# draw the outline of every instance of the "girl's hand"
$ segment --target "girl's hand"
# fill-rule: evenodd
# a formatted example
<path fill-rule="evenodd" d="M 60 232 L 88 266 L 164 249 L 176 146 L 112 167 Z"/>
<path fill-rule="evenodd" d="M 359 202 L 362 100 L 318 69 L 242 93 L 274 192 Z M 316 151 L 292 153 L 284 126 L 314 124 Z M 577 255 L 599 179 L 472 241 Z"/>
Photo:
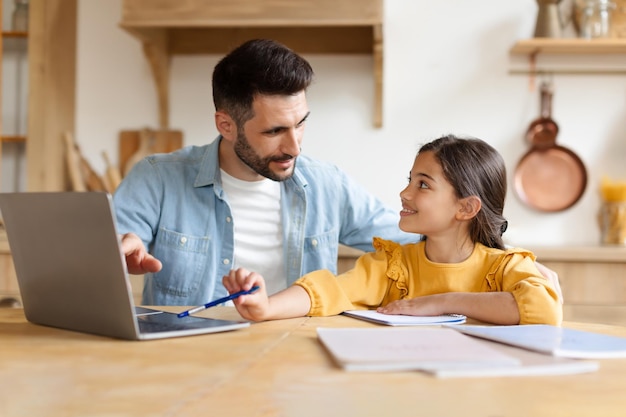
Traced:
<path fill-rule="evenodd" d="M 222 281 L 224 286 L 230 294 L 242 291 L 246 291 L 255 286 L 259 286 L 259 290 L 255 291 L 254 293 L 241 296 L 233 300 L 234 305 L 241 316 L 246 319 L 256 321 L 266 320 L 269 313 L 269 302 L 265 284 L 263 277 L 257 273 L 249 271 L 243 268 L 231 270 L 228 275 L 224 276 Z"/>
<path fill-rule="evenodd" d="M 423 296 L 410 299 L 398 300 L 391 302 L 385 306 L 379 307 L 376 312 L 386 314 L 411 315 L 416 316 L 433 316 L 446 314 L 450 312 L 445 311 L 445 294 L 437 294 L 435 295 Z"/>
<path fill-rule="evenodd" d="M 488 323 L 504 325 L 514 325 L 520 323 L 520 316 L 516 301 L 511 292 L 497 291 L 499 292 L 480 292 L 472 293 L 456 292 L 444 293 L 394 301 L 383 307 L 379 307 L 376 311 L 386 314 L 396 314 L 422 316 L 430 316 L 448 314 L 461 314 L 473 319 Z"/>

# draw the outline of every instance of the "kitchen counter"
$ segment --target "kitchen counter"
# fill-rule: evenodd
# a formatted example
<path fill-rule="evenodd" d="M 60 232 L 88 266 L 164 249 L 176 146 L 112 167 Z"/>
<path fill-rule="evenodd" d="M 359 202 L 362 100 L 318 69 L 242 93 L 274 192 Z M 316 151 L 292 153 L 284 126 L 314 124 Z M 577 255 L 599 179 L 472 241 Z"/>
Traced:
<path fill-rule="evenodd" d="M 529 248 L 534 252 L 540 262 L 547 261 L 565 261 L 588 262 L 626 262 L 626 246 L 611 246 L 592 245 L 588 246 L 575 246 L 533 247 Z"/>

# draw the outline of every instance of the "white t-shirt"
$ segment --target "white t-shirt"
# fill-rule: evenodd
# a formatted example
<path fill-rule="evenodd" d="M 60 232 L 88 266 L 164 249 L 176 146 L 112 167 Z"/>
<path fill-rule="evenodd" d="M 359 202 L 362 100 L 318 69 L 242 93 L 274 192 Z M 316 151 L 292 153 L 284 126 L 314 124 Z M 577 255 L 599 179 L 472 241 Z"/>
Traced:
<path fill-rule="evenodd" d="M 234 226 L 234 262 L 233 269 L 243 267 L 251 271 L 260 273 L 265 279 L 268 294 L 272 294 L 286 288 L 287 284 L 284 265 L 283 238 L 280 203 L 280 182 L 265 179 L 253 182 L 240 180 L 229 175 L 221 169 L 222 183 L 231 210 Z"/>

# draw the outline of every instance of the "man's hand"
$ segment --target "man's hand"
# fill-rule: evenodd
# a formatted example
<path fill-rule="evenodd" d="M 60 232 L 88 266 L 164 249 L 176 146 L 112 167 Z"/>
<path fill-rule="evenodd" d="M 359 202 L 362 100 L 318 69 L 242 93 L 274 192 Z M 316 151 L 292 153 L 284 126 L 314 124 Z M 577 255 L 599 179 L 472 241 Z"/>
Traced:
<path fill-rule="evenodd" d="M 161 270 L 162 266 L 161 262 L 152 255 L 148 253 L 143 243 L 139 237 L 131 232 L 120 236 L 122 252 L 124 253 L 129 274 L 139 275 L 151 272 L 153 273 Z"/>

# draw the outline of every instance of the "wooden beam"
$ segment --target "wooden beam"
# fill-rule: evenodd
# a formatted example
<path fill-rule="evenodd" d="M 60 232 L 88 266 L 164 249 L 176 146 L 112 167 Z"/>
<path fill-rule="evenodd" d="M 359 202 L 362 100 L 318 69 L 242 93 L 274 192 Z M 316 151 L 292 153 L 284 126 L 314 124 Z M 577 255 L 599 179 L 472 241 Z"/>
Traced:
<path fill-rule="evenodd" d="M 64 149 L 63 136 L 64 132 L 74 132 L 75 126 L 76 35 L 77 0 L 31 0 L 28 45 L 29 76 L 28 117 L 28 142 L 26 148 L 27 162 L 27 191 L 56 191 L 68 189 L 69 183 L 66 167 L 64 161 Z"/>

